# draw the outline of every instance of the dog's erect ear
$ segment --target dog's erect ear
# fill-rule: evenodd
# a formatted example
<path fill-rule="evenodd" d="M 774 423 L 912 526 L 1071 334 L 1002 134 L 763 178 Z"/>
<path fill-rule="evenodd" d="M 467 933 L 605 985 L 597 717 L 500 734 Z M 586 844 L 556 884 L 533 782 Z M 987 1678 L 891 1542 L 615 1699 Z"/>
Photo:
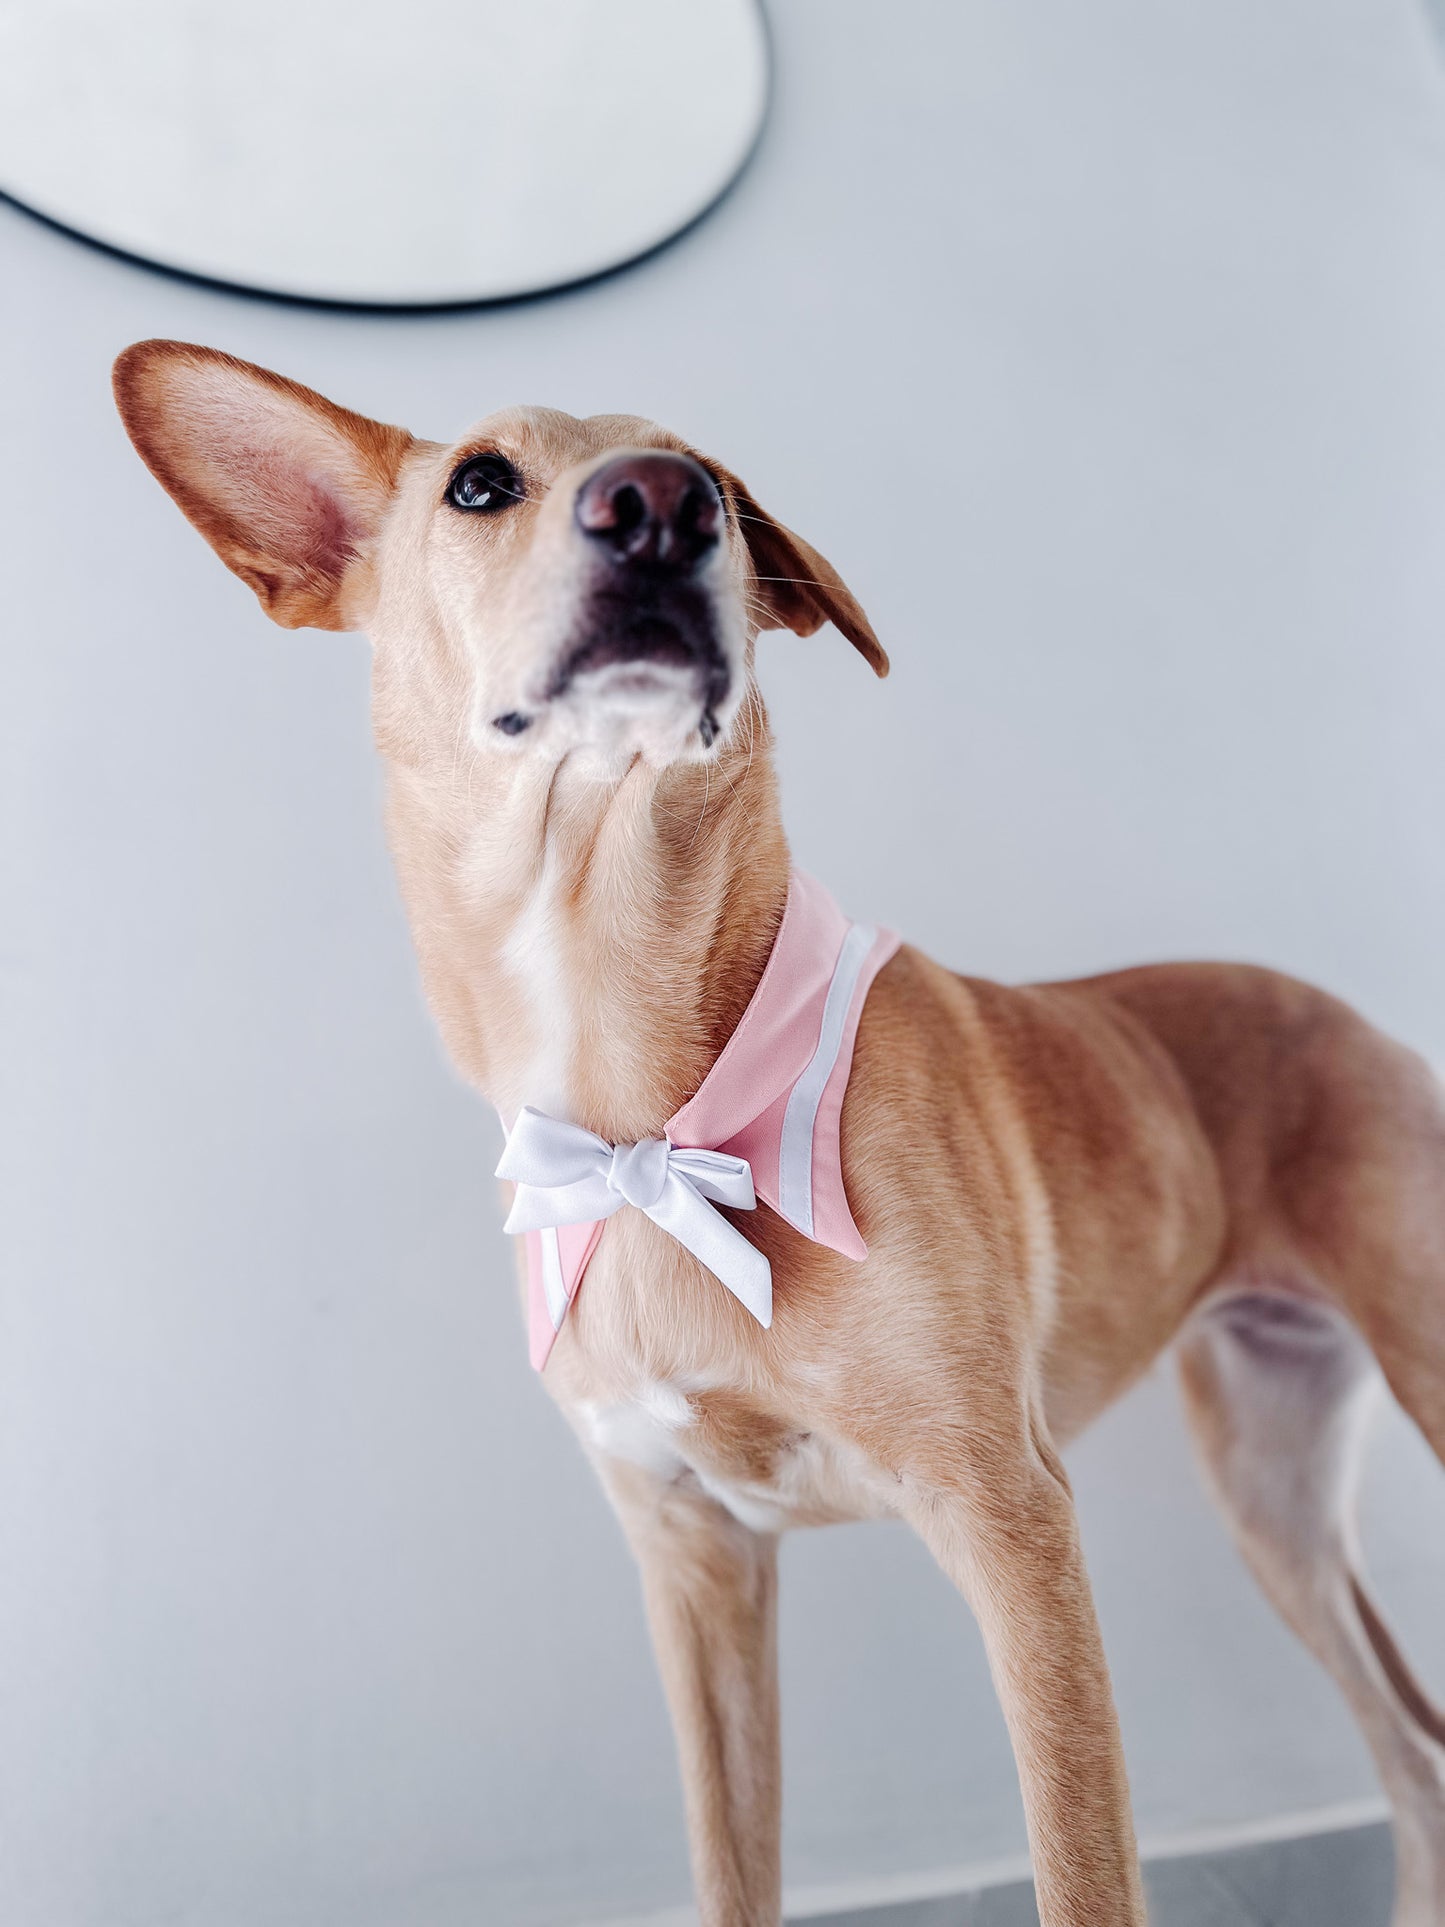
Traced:
<path fill-rule="evenodd" d="M 369 614 L 372 585 L 370 549 L 388 508 L 411 437 L 403 431 L 350 413 L 300 385 L 218 351 L 177 342 L 151 340 L 127 348 L 114 364 L 114 393 L 125 427 L 145 463 L 224 562 L 255 591 L 267 613 L 282 627 L 352 628 L 362 625 Z"/>
<path fill-rule="evenodd" d="M 831 564 L 807 543 L 761 509 L 739 478 L 719 463 L 701 457 L 730 501 L 749 551 L 755 576 L 754 609 L 762 628 L 783 627 L 801 636 L 809 636 L 829 621 L 860 651 L 880 678 L 889 674 L 889 660 L 861 607 Z"/>

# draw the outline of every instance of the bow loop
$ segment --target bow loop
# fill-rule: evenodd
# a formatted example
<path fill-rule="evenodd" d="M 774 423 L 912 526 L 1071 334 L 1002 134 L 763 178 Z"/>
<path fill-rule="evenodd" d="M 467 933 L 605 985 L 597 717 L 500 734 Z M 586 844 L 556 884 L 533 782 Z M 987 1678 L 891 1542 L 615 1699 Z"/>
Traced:
<path fill-rule="evenodd" d="M 673 1148 L 670 1154 L 670 1168 L 686 1177 L 706 1199 L 738 1209 L 753 1210 L 757 1202 L 750 1165 L 745 1158 L 721 1152 Z"/>
<path fill-rule="evenodd" d="M 628 1203 L 640 1210 L 697 1257 L 766 1328 L 772 1321 L 771 1269 L 767 1258 L 714 1208 L 718 1204 L 749 1211 L 757 1206 L 750 1165 L 745 1158 L 707 1150 L 675 1147 L 663 1138 L 615 1147 L 583 1128 L 524 1106 L 511 1129 L 495 1175 L 514 1181 L 517 1191 L 504 1229 L 513 1234 L 605 1219 Z"/>

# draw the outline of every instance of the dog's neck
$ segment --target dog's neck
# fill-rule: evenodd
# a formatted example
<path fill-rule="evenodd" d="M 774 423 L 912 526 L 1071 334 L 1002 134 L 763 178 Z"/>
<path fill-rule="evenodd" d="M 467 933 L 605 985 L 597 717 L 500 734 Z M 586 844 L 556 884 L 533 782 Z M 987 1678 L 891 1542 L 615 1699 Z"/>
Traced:
<path fill-rule="evenodd" d="M 604 781 L 565 760 L 495 755 L 444 769 L 389 765 L 390 834 L 427 991 L 448 1048 L 468 1079 L 508 1118 L 525 1103 L 588 1126 L 615 1143 L 660 1134 L 666 1119 L 695 1090 L 735 1027 L 761 976 L 782 915 L 789 874 L 765 714 L 755 692 L 715 761 L 656 770 L 636 759 L 620 778 Z"/>

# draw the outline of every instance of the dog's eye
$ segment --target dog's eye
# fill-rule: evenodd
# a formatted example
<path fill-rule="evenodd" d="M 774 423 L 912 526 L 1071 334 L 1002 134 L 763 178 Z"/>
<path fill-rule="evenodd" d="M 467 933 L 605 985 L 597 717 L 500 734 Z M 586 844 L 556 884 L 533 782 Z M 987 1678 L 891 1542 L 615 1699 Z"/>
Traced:
<path fill-rule="evenodd" d="M 499 454 L 490 453 L 472 456 L 457 469 L 449 484 L 448 499 L 453 506 L 466 511 L 495 512 L 523 499 L 525 493 L 521 479 L 511 462 Z"/>

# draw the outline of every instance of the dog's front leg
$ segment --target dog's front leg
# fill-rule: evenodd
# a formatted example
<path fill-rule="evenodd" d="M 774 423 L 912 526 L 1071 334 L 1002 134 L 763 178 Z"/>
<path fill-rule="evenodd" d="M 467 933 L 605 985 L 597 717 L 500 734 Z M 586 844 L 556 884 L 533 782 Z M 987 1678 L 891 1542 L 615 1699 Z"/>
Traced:
<path fill-rule="evenodd" d="M 902 1488 L 904 1511 L 969 1602 L 980 1625 L 1017 1761 L 1030 1838 L 1041 1927 L 1139 1927 L 1146 1919 L 1126 1776 L 1112 1695 L 1066 1476 L 1039 1424 L 1023 1439 L 976 1439 L 952 1449 L 945 1470 L 933 1464 L 924 1478 L 905 1477 Z"/>
<path fill-rule="evenodd" d="M 681 1770 L 696 1894 L 702 1927 L 777 1927 L 781 1920 L 781 1781 L 776 1642 L 776 1538 L 751 1532 L 686 1476 L 670 1481 L 626 1461 L 602 1460 L 601 1473 L 639 1564 L 654 1646 L 673 1721 Z"/>

